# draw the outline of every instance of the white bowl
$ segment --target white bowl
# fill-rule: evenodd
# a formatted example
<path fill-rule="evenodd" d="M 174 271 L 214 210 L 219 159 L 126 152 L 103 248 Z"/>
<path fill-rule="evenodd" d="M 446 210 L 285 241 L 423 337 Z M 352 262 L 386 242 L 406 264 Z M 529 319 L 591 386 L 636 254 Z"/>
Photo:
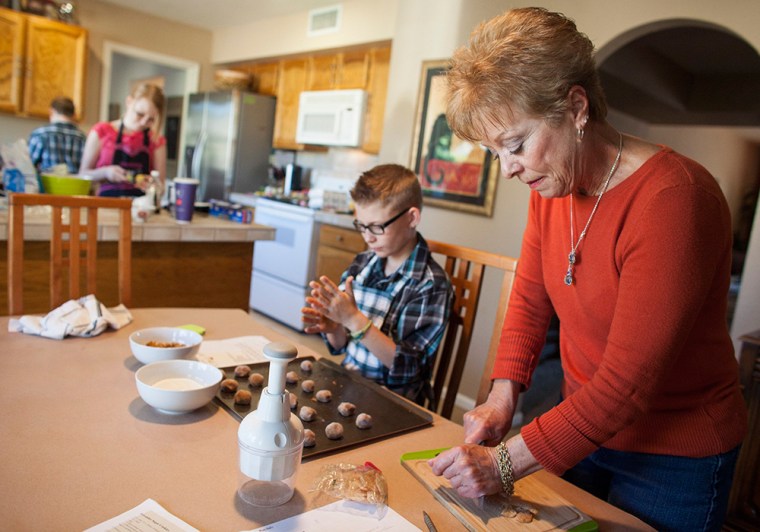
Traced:
<path fill-rule="evenodd" d="M 202 339 L 201 335 L 193 331 L 176 327 L 156 327 L 139 330 L 129 336 L 131 350 L 136 359 L 144 364 L 164 360 L 187 359 L 191 358 L 198 352 Z M 185 347 L 156 347 L 146 345 L 151 341 L 167 343 L 172 342 L 181 343 Z"/>
<path fill-rule="evenodd" d="M 223 376 L 220 370 L 209 364 L 201 362 L 188 360 L 168 360 L 151 363 L 140 368 L 136 371 L 135 377 L 137 388 L 140 395 L 145 402 L 159 411 L 170 414 L 180 414 L 190 412 L 207 404 L 214 398 Z"/>

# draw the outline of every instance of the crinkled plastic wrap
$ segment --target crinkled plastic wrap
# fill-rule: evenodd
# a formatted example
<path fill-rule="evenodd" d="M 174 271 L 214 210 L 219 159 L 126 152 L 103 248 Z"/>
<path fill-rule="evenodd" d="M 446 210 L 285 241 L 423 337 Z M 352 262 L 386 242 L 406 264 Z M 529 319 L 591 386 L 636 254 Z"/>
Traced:
<path fill-rule="evenodd" d="M 388 492 L 386 479 L 380 470 L 371 463 L 367 461 L 364 465 L 342 464 L 333 464 L 323 467 L 314 484 L 314 489 L 325 493 L 336 498 L 343 499 L 385 507 L 387 503 Z"/>

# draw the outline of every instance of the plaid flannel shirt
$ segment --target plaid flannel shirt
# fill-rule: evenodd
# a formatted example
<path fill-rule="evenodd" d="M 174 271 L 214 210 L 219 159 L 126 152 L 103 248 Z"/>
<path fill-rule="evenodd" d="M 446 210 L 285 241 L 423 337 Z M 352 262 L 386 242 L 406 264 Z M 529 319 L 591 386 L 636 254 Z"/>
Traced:
<path fill-rule="evenodd" d="M 386 386 L 390 389 L 411 398 L 415 398 L 429 383 L 436 353 L 448 322 L 453 293 L 449 279 L 439 264 L 434 261 L 426 242 L 418 232 L 418 242 L 412 253 L 397 271 L 386 277 L 384 273 L 384 261 L 370 251 L 360 253 L 342 276 L 340 287 L 344 288 L 345 279 L 350 275 L 356 278 L 365 277 L 363 284 L 389 296 L 394 293 L 387 313 L 379 314 L 371 300 L 365 301 L 360 309 L 376 324 L 381 322 L 380 330 L 396 342 L 396 354 L 391 368 L 388 368 L 361 343 L 350 339 L 343 349 L 335 349 L 327 342 L 328 348 L 332 354 L 346 354 L 342 365 L 358 371 L 364 376 Z M 355 280 L 354 289 L 360 289 Z"/>
<path fill-rule="evenodd" d="M 78 173 L 80 166 L 86 135 L 74 124 L 66 122 L 55 122 L 48 125 L 35 129 L 30 135 L 28 142 L 30 157 L 34 165 L 42 171 L 58 164 L 65 163 L 70 174 Z"/>

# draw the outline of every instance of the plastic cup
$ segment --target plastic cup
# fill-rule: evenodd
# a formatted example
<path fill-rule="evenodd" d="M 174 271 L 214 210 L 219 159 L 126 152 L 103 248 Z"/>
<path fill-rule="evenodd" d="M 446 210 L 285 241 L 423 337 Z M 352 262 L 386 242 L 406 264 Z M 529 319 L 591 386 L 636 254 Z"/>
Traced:
<path fill-rule="evenodd" d="M 200 181 L 192 178 L 178 177 L 173 180 L 175 191 L 175 196 L 174 213 L 176 222 L 182 224 L 186 224 L 191 222 L 194 210 L 196 191 Z"/>

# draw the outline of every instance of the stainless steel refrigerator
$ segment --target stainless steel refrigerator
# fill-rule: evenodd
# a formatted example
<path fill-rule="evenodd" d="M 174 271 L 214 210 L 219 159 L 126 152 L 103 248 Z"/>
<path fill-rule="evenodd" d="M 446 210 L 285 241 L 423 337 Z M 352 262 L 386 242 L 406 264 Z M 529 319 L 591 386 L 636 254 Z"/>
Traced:
<path fill-rule="evenodd" d="M 181 171 L 183 176 L 199 179 L 201 183 L 196 202 L 206 202 L 212 199 L 228 199 L 230 192 L 254 192 L 267 184 L 269 160 L 272 145 L 275 111 L 275 98 L 271 96 L 232 90 L 190 94 L 185 129 L 184 156 Z"/>

